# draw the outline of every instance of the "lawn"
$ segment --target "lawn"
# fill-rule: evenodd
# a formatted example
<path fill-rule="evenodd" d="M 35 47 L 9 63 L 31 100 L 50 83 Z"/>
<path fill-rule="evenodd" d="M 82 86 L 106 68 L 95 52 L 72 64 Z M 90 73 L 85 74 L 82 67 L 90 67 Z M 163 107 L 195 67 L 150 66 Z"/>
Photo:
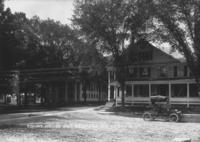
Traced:
<path fill-rule="evenodd" d="M 176 137 L 189 137 L 195 141 L 200 141 L 200 123 L 175 123 L 160 121 L 144 121 L 139 117 L 132 117 L 119 115 L 115 115 L 114 113 L 105 112 L 100 109 L 96 110 L 91 108 L 89 109 L 85 109 L 74 111 L 69 111 L 49 112 L 48 115 L 41 115 L 14 120 L 15 121 L 11 120 L 6 122 L 0 123 L 0 140 L 3 142 L 50 142 L 72 142 L 76 141 L 81 142 L 143 142 L 170 142 Z"/>

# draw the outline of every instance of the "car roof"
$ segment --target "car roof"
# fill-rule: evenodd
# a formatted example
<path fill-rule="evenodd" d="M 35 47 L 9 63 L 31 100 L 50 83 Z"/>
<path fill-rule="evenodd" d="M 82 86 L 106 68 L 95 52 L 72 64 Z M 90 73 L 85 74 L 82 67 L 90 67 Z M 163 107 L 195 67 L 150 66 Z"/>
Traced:
<path fill-rule="evenodd" d="M 151 96 L 150 98 L 152 102 L 164 102 L 168 101 L 168 97 L 167 96 L 157 95 L 155 96 Z"/>

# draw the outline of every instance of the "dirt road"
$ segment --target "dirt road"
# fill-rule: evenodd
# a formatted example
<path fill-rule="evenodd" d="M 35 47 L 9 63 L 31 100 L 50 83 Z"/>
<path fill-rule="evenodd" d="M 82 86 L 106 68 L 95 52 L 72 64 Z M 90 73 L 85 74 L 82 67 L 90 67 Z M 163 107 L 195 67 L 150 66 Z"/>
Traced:
<path fill-rule="evenodd" d="M 190 137 L 194 141 L 200 140 L 200 123 L 174 123 L 158 121 L 146 122 L 140 118 L 123 116 L 112 114 L 114 113 L 107 112 L 103 109 L 98 109 L 94 106 L 93 108 L 79 109 L 68 111 L 63 110 L 46 112 L 35 113 L 32 115 L 27 114 L 19 119 L 11 119 L 8 121 L 0 121 L 0 142 L 7 142 L 50 142 L 48 141 L 57 142 L 121 142 L 170 142 L 176 137 Z"/>

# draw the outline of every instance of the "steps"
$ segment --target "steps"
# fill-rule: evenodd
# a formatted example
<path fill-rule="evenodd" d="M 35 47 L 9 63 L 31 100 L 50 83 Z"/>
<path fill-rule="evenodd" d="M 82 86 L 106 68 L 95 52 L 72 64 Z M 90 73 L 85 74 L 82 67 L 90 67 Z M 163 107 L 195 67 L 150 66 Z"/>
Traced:
<path fill-rule="evenodd" d="M 115 106 L 115 102 L 111 101 L 109 103 L 108 101 L 105 105 L 105 107 L 111 107 Z"/>

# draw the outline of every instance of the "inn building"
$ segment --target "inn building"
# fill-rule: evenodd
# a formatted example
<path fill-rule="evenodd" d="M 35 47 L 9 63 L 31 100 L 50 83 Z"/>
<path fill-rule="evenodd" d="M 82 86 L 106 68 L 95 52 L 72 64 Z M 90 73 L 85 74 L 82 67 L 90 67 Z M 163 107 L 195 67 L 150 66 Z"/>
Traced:
<path fill-rule="evenodd" d="M 185 61 L 181 59 L 177 59 L 167 54 L 161 50 L 155 47 L 148 42 L 144 40 L 140 40 L 135 47 L 129 47 L 129 52 L 128 61 L 124 65 L 120 65 L 120 67 L 126 68 L 125 86 L 125 104 L 129 105 L 140 104 L 150 104 L 150 96 L 159 95 L 168 96 L 171 104 L 180 104 L 185 105 L 188 107 L 191 105 L 200 105 L 200 97 L 197 92 L 197 87 L 195 83 L 195 79 L 193 78 L 187 65 Z M 108 75 L 108 101 L 116 100 L 116 104 L 120 104 L 122 99 L 122 92 L 119 83 L 116 79 L 116 69 L 112 64 L 107 67 Z"/>

